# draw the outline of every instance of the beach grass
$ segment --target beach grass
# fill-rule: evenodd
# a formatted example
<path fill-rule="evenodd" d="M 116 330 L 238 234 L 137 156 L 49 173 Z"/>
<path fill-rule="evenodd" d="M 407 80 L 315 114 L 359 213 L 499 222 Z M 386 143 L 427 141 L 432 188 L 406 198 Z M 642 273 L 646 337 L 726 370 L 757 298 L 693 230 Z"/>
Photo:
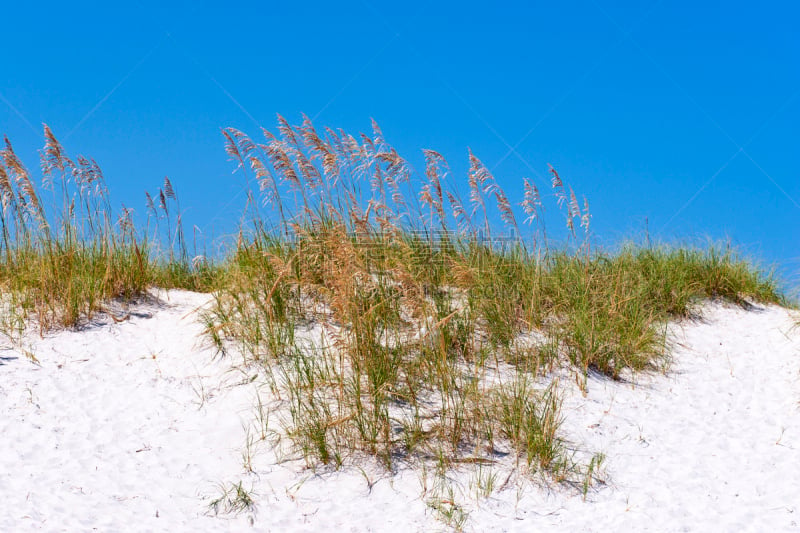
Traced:
<path fill-rule="evenodd" d="M 40 154 L 42 181 L 38 185 L 6 137 L 0 155 L 0 286 L 2 290 L 4 332 L 20 331 L 33 318 L 41 331 L 59 327 L 73 327 L 106 309 L 112 300 L 126 301 L 143 296 L 148 287 L 155 286 L 201 289 L 209 278 L 210 266 L 190 264 L 182 236 L 179 213 L 170 217 L 170 204 L 177 204 L 177 197 L 168 178 L 164 179 L 164 188 L 159 190 L 160 204 L 152 207 L 152 219 L 148 217 L 147 226 L 175 225 L 176 232 L 169 231 L 162 240 L 149 236 L 149 230 L 135 227 L 132 209 L 124 207 L 117 211 L 112 209 L 103 173 L 94 160 L 81 156 L 70 158 L 49 128 L 44 126 L 45 145 Z"/>
<path fill-rule="evenodd" d="M 700 302 L 715 297 L 744 305 L 748 301 L 783 302 L 775 280 L 723 246 L 703 249 L 627 245 L 612 253 L 592 248 L 589 208 L 551 167 L 550 197 L 561 214 L 567 241 L 556 247 L 548 241 L 540 190 L 525 179 L 521 209 L 533 231 L 523 240 L 502 237 L 521 234 L 516 213 L 501 186 L 471 151 L 464 203 L 442 155 L 425 149 L 425 174 L 417 177 L 374 125 L 371 135 L 354 136 L 328 129 L 320 135 L 308 119 L 296 127 L 279 118 L 278 133 L 264 132 L 260 142 L 235 129 L 224 130 L 228 154 L 243 171 L 251 172 L 260 189 L 250 193 L 268 208 L 250 213 L 251 224 L 221 271 L 212 309 L 205 316 L 207 331 L 223 354 L 233 345 L 247 363 L 260 365 L 288 411 L 282 425 L 298 453 L 310 463 L 338 466 L 366 454 L 378 458 L 389 470 L 406 463 L 437 462 L 442 470 L 465 463 L 490 465 L 510 453 L 528 470 L 562 482 L 597 464 L 577 465 L 559 432 L 561 416 L 557 388 L 542 377 L 556 368 L 570 367 L 583 382 L 592 370 L 617 380 L 626 372 L 667 368 L 666 324 L 672 319 L 691 316 Z"/>
<path fill-rule="evenodd" d="M 36 184 L 6 138 L 0 166 L 0 279 L 3 333 L 20 335 L 31 321 L 41 329 L 74 327 L 99 312 L 113 312 L 109 302 L 142 298 L 149 287 L 180 288 L 212 292 L 212 305 L 201 314 L 207 336 L 222 354 L 241 354 L 243 366 L 260 368 L 275 399 L 258 412 L 274 410 L 289 450 L 312 466 L 340 467 L 371 456 L 392 472 L 404 464 L 435 471 L 440 479 L 451 469 L 470 464 L 479 470 L 477 492 L 489 495 L 497 483 L 491 467 L 509 455 L 529 475 L 577 485 L 586 493 L 602 455 L 581 464 L 561 432 L 561 398 L 552 372 L 565 368 L 584 384 L 591 371 L 619 380 L 629 372 L 666 369 L 669 361 L 666 330 L 667 321 L 693 316 L 701 302 L 715 297 L 746 306 L 750 301 L 786 303 L 776 279 L 724 246 L 702 248 L 630 245 L 608 252 L 593 246 L 589 205 L 551 168 L 545 194 L 531 181 L 523 180 L 522 201 L 515 207 L 489 170 L 471 151 L 465 179 L 454 180 L 442 154 L 424 149 L 425 171 L 418 175 L 386 140 L 376 123 L 368 136 L 327 129 L 320 134 L 307 118 L 297 127 L 280 117 L 276 134 L 265 130 L 258 141 L 233 128 L 223 130 L 227 154 L 259 187 L 249 191 L 237 244 L 215 261 L 188 252 L 177 194 L 168 178 L 155 195 L 146 194 L 148 220 L 138 227 L 130 209 L 113 212 L 99 165 L 85 157 L 70 159 L 47 126 L 41 160 L 43 183 Z M 249 507 L 252 503 L 240 484 L 218 500 L 215 509 Z M 464 513 L 449 497 L 430 504 L 459 525 Z M 558 244 L 548 236 L 543 203 L 551 200 L 559 227 L 549 233 L 566 235 Z"/>

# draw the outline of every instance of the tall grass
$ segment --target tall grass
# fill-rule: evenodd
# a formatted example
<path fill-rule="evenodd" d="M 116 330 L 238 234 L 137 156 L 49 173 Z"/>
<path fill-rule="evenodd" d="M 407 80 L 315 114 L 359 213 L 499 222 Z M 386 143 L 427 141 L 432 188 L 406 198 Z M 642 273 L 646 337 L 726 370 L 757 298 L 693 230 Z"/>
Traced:
<path fill-rule="evenodd" d="M 364 455 L 375 457 L 391 471 L 401 464 L 434 465 L 439 476 L 464 463 L 489 468 L 510 455 L 522 469 L 557 480 L 589 479 L 596 464 L 578 465 L 560 433 L 560 389 L 542 376 L 562 366 L 585 378 L 593 370 L 617 380 L 627 372 L 664 368 L 668 361 L 665 328 L 669 319 L 691 316 L 700 300 L 719 297 L 745 306 L 747 300 L 783 302 L 775 280 L 724 248 L 703 249 L 627 246 L 611 254 L 592 246 L 590 208 L 552 167 L 547 185 L 524 180 L 520 204 L 514 205 L 486 166 L 470 150 L 466 176 L 457 181 L 441 153 L 423 150 L 424 171 L 419 173 L 388 143 L 375 122 L 370 133 L 356 136 L 327 128 L 320 134 L 308 118 L 295 127 L 279 116 L 277 133 L 264 130 L 260 141 L 232 128 L 223 130 L 227 154 L 259 187 L 249 192 L 238 243 L 214 264 L 189 252 L 178 197 L 168 178 L 154 195 L 146 194 L 146 223 L 138 229 L 131 209 L 113 213 L 102 173 L 93 159 L 69 158 L 47 125 L 41 158 L 42 184 L 38 187 L 7 139 L 0 153 L 0 330 L 20 333 L 32 317 L 42 329 L 75 325 L 107 307 L 108 300 L 141 296 L 152 286 L 213 290 L 213 306 L 204 314 L 206 333 L 222 353 L 243 353 L 245 364 L 260 364 L 276 397 L 285 434 L 307 463 L 338 466 Z M 568 240 L 554 247 L 544 217 L 545 202 L 552 202 Z M 482 474 L 480 486 L 494 486 L 492 474 Z"/>
<path fill-rule="evenodd" d="M 49 127 L 44 125 L 45 146 L 40 153 L 42 181 L 38 186 L 7 138 L 0 153 L 0 281 L 3 327 L 4 332 L 21 331 L 29 318 L 34 318 L 42 331 L 55 327 L 74 326 L 101 310 L 109 300 L 117 298 L 128 299 L 141 295 L 153 284 L 165 285 L 196 286 L 194 274 L 185 254 L 175 258 L 170 245 L 170 255 L 162 259 L 156 251 L 158 241 L 135 229 L 133 210 L 123 207 L 116 215 L 111 207 L 103 173 L 95 160 L 82 156 L 70 158 Z M 166 213 L 166 200 L 178 201 L 169 180 L 165 179 L 166 196 L 161 192 L 162 205 Z M 181 241 L 177 248 L 186 250 Z"/>
<path fill-rule="evenodd" d="M 259 186 L 250 203 L 249 224 L 223 270 L 213 310 L 206 316 L 208 333 L 223 352 L 235 340 L 248 361 L 262 364 L 289 412 L 283 426 L 307 461 L 336 465 L 364 453 L 375 456 L 391 469 L 399 462 L 436 460 L 443 469 L 466 461 L 490 465 L 509 452 L 530 469 L 563 480 L 577 469 L 558 433 L 560 417 L 557 388 L 536 388 L 536 377 L 565 363 L 586 376 L 591 368 L 616 379 L 625 372 L 665 366 L 665 323 L 672 317 L 688 316 L 698 299 L 717 296 L 741 303 L 747 298 L 780 301 L 775 282 L 728 251 L 628 247 L 613 255 L 591 248 L 590 209 L 552 167 L 548 194 L 564 217 L 568 244 L 554 249 L 548 242 L 541 189 L 526 179 L 520 206 L 532 231 L 524 240 L 501 237 L 522 234 L 517 211 L 485 165 L 470 151 L 464 201 L 441 153 L 424 149 L 425 172 L 420 175 L 387 142 L 375 122 L 370 136 L 326 129 L 321 135 L 307 118 L 297 127 L 280 117 L 277 134 L 264 130 L 262 142 L 230 127 L 223 131 L 227 153 L 243 171 L 251 172 Z"/>

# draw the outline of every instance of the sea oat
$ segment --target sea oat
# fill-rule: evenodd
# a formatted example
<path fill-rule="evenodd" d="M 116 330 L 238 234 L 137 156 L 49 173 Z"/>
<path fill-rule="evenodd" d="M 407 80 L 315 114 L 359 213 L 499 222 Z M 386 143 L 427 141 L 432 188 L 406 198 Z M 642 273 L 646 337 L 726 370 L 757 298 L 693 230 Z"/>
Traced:
<path fill-rule="evenodd" d="M 581 227 L 583 227 L 586 234 L 588 234 L 590 225 L 591 217 L 588 201 L 585 196 L 583 199 L 584 208 L 581 217 Z"/>
<path fill-rule="evenodd" d="M 274 140 L 268 144 L 267 153 L 276 172 L 296 190 L 302 191 L 302 184 L 294 168 L 291 160 L 287 154 L 288 145 L 283 142 L 278 140 Z"/>
<path fill-rule="evenodd" d="M 535 184 L 533 184 L 526 178 L 524 178 L 524 198 L 520 205 L 522 206 L 523 210 L 528 217 L 525 219 L 524 223 L 531 223 L 538 217 L 538 210 L 541 205 L 541 201 L 539 191 Z"/>
<path fill-rule="evenodd" d="M 65 157 L 63 148 L 56 138 L 47 124 L 44 124 L 45 145 L 44 149 L 40 152 L 41 166 L 43 173 L 43 184 L 45 188 L 52 188 L 52 174 L 56 169 L 63 174 L 65 170 Z"/>
<path fill-rule="evenodd" d="M 441 181 L 446 174 L 447 165 L 445 159 L 437 151 L 424 149 L 423 152 L 426 162 L 426 175 L 428 179 L 428 183 L 423 188 L 425 202 L 432 207 L 444 226 L 445 214 L 443 204 L 443 195 Z M 445 172 L 440 175 L 440 169 L 445 169 Z M 421 200 L 423 199 L 421 194 Z"/>
<path fill-rule="evenodd" d="M 237 144 L 230 133 L 226 129 L 222 129 L 221 131 L 225 139 L 225 151 L 233 160 L 238 161 L 237 169 L 244 166 L 243 158 L 240 152 Z"/>
<path fill-rule="evenodd" d="M 514 229 L 518 235 L 519 229 L 511 205 L 503 190 L 499 185 L 496 184 L 493 190 L 497 201 L 498 209 L 500 212 L 501 220 Z"/>
<path fill-rule="evenodd" d="M 465 235 L 471 233 L 471 220 L 462 203 L 458 198 L 458 197 L 449 191 L 446 191 L 446 195 L 451 206 L 453 217 L 456 221 L 457 228 L 460 234 Z"/>
<path fill-rule="evenodd" d="M 19 190 L 18 197 L 21 204 L 27 209 L 28 213 L 37 219 L 41 227 L 47 227 L 47 223 L 45 219 L 44 212 L 32 181 L 27 170 L 15 153 L 11 144 L 8 138 L 4 136 L 5 148 L 0 153 L 7 167 L 11 172 L 14 177 Z"/>
<path fill-rule="evenodd" d="M 553 176 L 551 182 L 552 188 L 557 198 L 557 202 L 560 209 L 567 200 L 566 194 L 564 189 L 564 185 L 558 173 L 552 166 L 548 164 L 549 170 Z"/>
<path fill-rule="evenodd" d="M 258 148 L 248 135 L 234 128 L 227 128 L 235 140 L 239 149 L 239 153 L 241 154 L 242 160 L 246 159 Z"/>
<path fill-rule="evenodd" d="M 149 192 L 146 191 L 145 193 L 148 212 L 154 216 L 157 216 L 157 213 L 155 205 L 152 197 Z"/>
<path fill-rule="evenodd" d="M 285 141 L 297 146 L 299 143 L 295 133 L 293 129 L 289 124 L 284 117 L 277 113 L 278 125 L 278 129 Z"/>
<path fill-rule="evenodd" d="M 375 120 L 371 118 L 371 123 L 374 136 L 374 141 L 375 145 L 383 147 L 386 143 L 383 134 L 378 124 Z"/>
<path fill-rule="evenodd" d="M 165 175 L 164 182 L 164 188 L 163 188 L 165 196 L 169 199 L 176 200 L 177 198 L 170 180 Z"/>

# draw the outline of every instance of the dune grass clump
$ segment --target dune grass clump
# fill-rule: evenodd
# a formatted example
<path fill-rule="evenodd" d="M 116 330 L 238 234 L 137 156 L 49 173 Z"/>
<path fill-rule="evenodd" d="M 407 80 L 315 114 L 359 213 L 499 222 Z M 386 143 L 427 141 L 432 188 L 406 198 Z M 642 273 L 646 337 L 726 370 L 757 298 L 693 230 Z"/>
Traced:
<path fill-rule="evenodd" d="M 517 448 L 525 465 L 563 478 L 570 467 L 563 444 L 557 436 L 557 407 L 548 394 L 526 387 L 524 399 L 499 386 L 499 372 L 508 371 L 498 353 L 524 350 L 511 345 L 516 332 L 522 330 L 528 297 L 516 288 L 500 299 L 492 278 L 518 276 L 518 268 L 538 277 L 521 258 L 527 254 L 519 242 L 512 251 L 497 250 L 477 236 L 490 234 L 488 196 L 496 200 L 500 217 L 516 226 L 508 198 L 479 160 L 471 155 L 470 184 L 472 212 L 460 202 L 457 190 L 445 187 L 446 163 L 438 153 L 426 150 L 426 177 L 415 208 L 407 190 L 412 175 L 408 164 L 385 141 L 376 125 L 373 138 L 329 131 L 321 138 L 308 120 L 298 128 L 281 120 L 279 138 L 265 131 L 266 144 L 257 144 L 240 131 L 226 130 L 229 154 L 254 172 L 266 202 L 275 209 L 272 225 L 254 212 L 252 228 L 227 263 L 214 309 L 207 317 L 208 332 L 224 351 L 226 338 L 237 340 L 251 361 L 263 364 L 277 393 L 289 406 L 285 429 L 308 461 L 339 465 L 356 451 L 376 456 L 390 469 L 399 461 L 434 458 L 443 465 L 477 461 L 490 463 Z M 510 433 L 500 421 L 503 411 L 507 422 L 520 415 L 528 422 L 539 420 L 540 439 Z M 444 208 L 454 205 L 457 231 L 452 231 Z M 527 372 L 532 372 L 527 349 L 518 359 Z M 539 202 L 531 187 L 528 203 L 533 215 Z M 473 224 L 476 210 L 483 220 Z M 296 204 L 284 199 L 294 195 Z"/>
<path fill-rule="evenodd" d="M 712 246 L 706 250 L 683 248 L 626 246 L 614 254 L 599 253 L 577 260 L 572 256 L 562 253 L 552 255 L 546 281 L 563 321 L 560 336 L 570 360 L 585 369 L 592 368 L 617 379 L 624 369 L 638 371 L 665 363 L 665 327 L 668 320 L 691 316 L 695 304 L 711 298 L 725 299 L 745 306 L 748 300 L 780 303 L 784 301 L 777 287 L 776 281 L 736 256 L 734 252 Z"/>
<path fill-rule="evenodd" d="M 185 253 L 162 259 L 154 250 L 158 243 L 135 228 L 133 210 L 123 207 L 118 215 L 112 211 L 103 173 L 94 160 L 81 156 L 71 160 L 48 126 L 44 125 L 45 146 L 41 153 L 42 184 L 38 187 L 6 137 L 0 155 L 0 281 L 3 329 L 6 333 L 21 332 L 30 317 L 35 318 L 41 330 L 74 326 L 101 310 L 112 299 L 129 299 L 142 295 L 150 285 L 197 287 L 196 269 L 192 268 L 180 241 L 177 247 Z M 165 178 L 165 188 L 161 192 L 161 205 L 166 212 L 169 201 L 178 202 L 169 180 Z"/>
<path fill-rule="evenodd" d="M 726 251 L 628 247 L 615 254 L 590 249 L 590 209 L 552 168 L 549 189 L 566 222 L 567 244 L 556 249 L 549 244 L 543 214 L 543 199 L 537 185 L 525 180 L 521 208 L 534 231 L 526 239 L 501 237 L 521 234 L 516 211 L 491 173 L 471 151 L 464 201 L 442 155 L 424 149 L 425 176 L 417 176 L 374 124 L 372 134 L 355 136 L 328 128 L 321 135 L 307 118 L 295 127 L 280 117 L 277 135 L 265 130 L 262 143 L 235 129 L 224 130 L 227 152 L 242 169 L 251 172 L 260 189 L 250 193 L 249 228 L 243 229 L 238 245 L 222 269 L 213 309 L 206 316 L 207 332 L 223 352 L 234 340 L 249 362 L 262 365 L 288 414 L 283 427 L 306 460 L 336 466 L 363 452 L 378 457 L 390 470 L 400 462 L 435 461 L 444 469 L 466 462 L 489 466 L 510 453 L 529 469 L 563 481 L 579 470 L 558 432 L 560 419 L 557 389 L 535 385 L 543 373 L 566 363 L 585 375 L 592 369 L 616 379 L 624 372 L 663 367 L 666 361 L 665 321 L 690 314 L 695 301 L 714 296 L 741 303 L 748 299 L 780 301 L 775 282 Z"/>

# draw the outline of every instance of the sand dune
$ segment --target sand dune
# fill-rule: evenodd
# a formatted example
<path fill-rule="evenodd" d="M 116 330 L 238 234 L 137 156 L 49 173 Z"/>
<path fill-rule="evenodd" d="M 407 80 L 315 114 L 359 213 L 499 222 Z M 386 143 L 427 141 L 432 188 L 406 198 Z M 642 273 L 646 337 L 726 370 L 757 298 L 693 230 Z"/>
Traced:
<path fill-rule="evenodd" d="M 27 336 L 23 348 L 36 356 L 36 364 L 21 349 L 0 345 L 0 531 L 243 531 L 328 530 L 361 531 L 446 530 L 427 503 L 420 473 L 405 469 L 392 476 L 371 463 L 334 472 L 307 470 L 302 462 L 281 456 L 265 441 L 259 441 L 254 422 L 258 380 L 235 368 L 236 358 L 220 359 L 202 342 L 196 311 L 209 296 L 181 291 L 161 293 L 161 301 L 137 305 L 127 321 L 100 320 L 80 330 Z M 790 531 L 800 528 L 800 331 L 792 331 L 791 313 L 774 305 L 747 310 L 720 304 L 707 304 L 701 320 L 672 325 L 673 362 L 668 375 L 637 375 L 634 383 L 590 377 L 586 396 L 572 381 L 564 380 L 563 435 L 577 449 L 605 453 L 604 484 L 594 485 L 585 502 L 578 490 L 510 478 L 487 499 L 470 498 L 473 472 L 455 472 L 452 479 L 464 511 L 470 513 L 464 528 L 479 531 Z M 224 486 L 239 483 L 254 495 L 256 510 L 215 515 L 208 507 Z"/>

